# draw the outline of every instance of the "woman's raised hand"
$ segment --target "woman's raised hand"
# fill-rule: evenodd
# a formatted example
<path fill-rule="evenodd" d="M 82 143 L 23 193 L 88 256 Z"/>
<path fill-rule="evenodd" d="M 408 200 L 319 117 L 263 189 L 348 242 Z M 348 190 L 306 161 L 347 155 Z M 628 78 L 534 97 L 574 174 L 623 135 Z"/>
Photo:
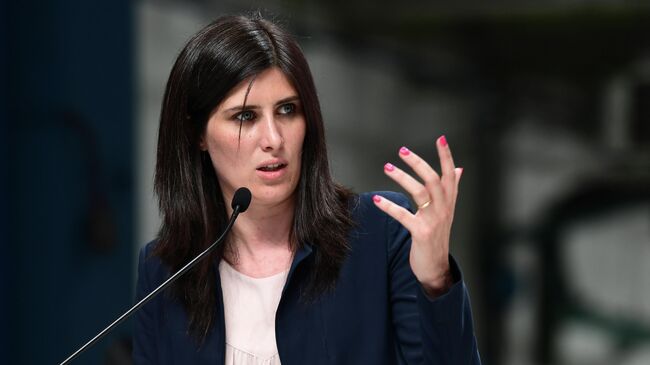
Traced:
<path fill-rule="evenodd" d="M 442 172 L 441 176 L 423 159 L 405 147 L 400 148 L 399 153 L 400 158 L 415 172 L 422 182 L 417 180 L 409 174 L 389 163 L 384 166 L 384 172 L 406 190 L 418 206 L 415 214 L 385 198 L 375 195 L 373 199 L 376 205 L 383 211 L 402 224 L 411 233 L 412 243 L 409 258 L 412 271 L 429 296 L 436 297 L 447 291 L 452 283 L 448 255 L 451 228 L 462 169 L 455 167 L 450 149 L 445 136 L 440 136 L 436 142 Z"/>

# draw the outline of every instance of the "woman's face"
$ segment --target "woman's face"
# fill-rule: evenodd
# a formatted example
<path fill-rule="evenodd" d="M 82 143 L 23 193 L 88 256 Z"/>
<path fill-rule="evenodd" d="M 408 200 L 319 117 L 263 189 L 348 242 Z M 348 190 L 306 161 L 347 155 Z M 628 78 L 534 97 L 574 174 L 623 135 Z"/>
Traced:
<path fill-rule="evenodd" d="M 300 174 L 302 149 L 306 126 L 301 104 L 296 90 L 279 68 L 273 67 L 257 75 L 251 86 L 249 78 L 233 88 L 211 115 L 200 143 L 201 149 L 209 153 L 227 204 L 231 200 L 235 190 L 241 187 L 249 187 L 253 196 L 252 205 L 269 206 L 292 202 Z M 245 97 L 247 104 L 243 107 Z M 250 92 L 246 96 L 250 84 Z"/>

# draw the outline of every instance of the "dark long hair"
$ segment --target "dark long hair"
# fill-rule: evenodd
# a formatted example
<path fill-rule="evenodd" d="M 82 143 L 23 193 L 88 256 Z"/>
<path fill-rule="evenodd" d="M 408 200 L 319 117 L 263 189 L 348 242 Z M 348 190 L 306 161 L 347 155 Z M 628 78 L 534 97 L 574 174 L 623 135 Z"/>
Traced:
<path fill-rule="evenodd" d="M 207 152 L 202 152 L 199 143 L 210 115 L 233 87 L 271 67 L 278 67 L 294 85 L 300 98 L 306 123 L 306 131 L 303 147 L 300 178 L 297 189 L 294 219 L 290 241 L 294 251 L 307 242 L 314 246 L 313 261 L 305 281 L 305 296 L 313 298 L 333 287 L 348 251 L 347 234 L 352 225 L 348 206 L 351 194 L 348 190 L 334 182 L 329 170 L 322 117 L 315 87 L 307 62 L 298 44 L 286 31 L 261 17 L 227 16 L 218 19 L 198 32 L 181 51 L 172 69 L 164 94 L 160 122 L 154 187 L 159 200 L 162 224 L 154 252 L 173 273 L 209 245 L 225 227 L 228 218 L 226 208 L 214 168 Z M 225 247 L 218 250 L 180 279 L 170 294 L 185 305 L 189 319 L 189 330 L 200 342 L 208 334 L 214 321 L 216 304 L 216 264 L 229 248 Z"/>

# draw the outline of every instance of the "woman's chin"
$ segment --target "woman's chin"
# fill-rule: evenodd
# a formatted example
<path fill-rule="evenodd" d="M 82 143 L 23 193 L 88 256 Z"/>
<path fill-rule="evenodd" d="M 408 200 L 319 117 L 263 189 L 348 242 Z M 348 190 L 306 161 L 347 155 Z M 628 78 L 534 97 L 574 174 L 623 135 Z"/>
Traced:
<path fill-rule="evenodd" d="M 287 187 L 272 186 L 274 187 L 267 186 L 251 190 L 253 195 L 252 204 L 259 206 L 268 207 L 287 204 L 293 204 L 295 195 L 295 189 L 291 189 Z"/>

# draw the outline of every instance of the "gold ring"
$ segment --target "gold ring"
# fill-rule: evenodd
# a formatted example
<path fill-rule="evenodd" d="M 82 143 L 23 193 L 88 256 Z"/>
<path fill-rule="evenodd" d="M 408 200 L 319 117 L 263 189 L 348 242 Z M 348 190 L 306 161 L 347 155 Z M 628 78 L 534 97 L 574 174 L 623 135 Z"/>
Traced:
<path fill-rule="evenodd" d="M 428 201 L 418 206 L 418 209 L 422 209 L 425 208 L 430 205 L 431 201 L 431 200 Z"/>

